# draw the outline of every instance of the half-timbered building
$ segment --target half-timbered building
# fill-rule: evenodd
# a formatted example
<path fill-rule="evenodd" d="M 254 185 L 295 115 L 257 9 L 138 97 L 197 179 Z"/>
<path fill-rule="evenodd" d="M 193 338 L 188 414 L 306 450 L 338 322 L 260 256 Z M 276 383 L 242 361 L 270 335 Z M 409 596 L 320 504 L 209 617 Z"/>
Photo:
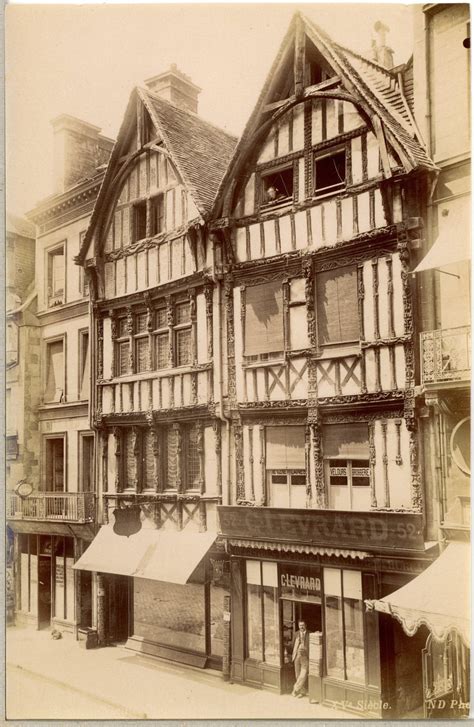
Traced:
<path fill-rule="evenodd" d="M 217 538 L 217 504 L 221 504 L 227 467 L 223 442 L 227 434 L 222 412 L 223 390 L 220 307 L 221 288 L 216 276 L 221 251 L 206 234 L 207 221 L 217 190 L 237 140 L 196 115 L 199 89 L 173 65 L 169 71 L 153 78 L 132 93 L 79 259 L 90 277 L 93 300 L 94 384 L 92 412 L 98 436 L 97 477 L 103 495 L 103 528 L 77 567 L 99 572 L 99 642 L 127 639 L 131 648 L 195 664 L 221 666 L 223 653 L 223 600 L 228 590 L 228 568 L 221 548 L 207 552 Z M 135 516 L 144 522 L 120 524 Z"/>
<path fill-rule="evenodd" d="M 289 692 L 295 682 L 291 647 L 297 622 L 304 618 L 315 642 L 310 648 L 310 698 L 379 716 L 406 714 L 422 703 L 420 635 L 410 639 L 392 618 L 365 610 L 364 601 L 388 594 L 423 570 L 438 552 L 426 538 L 415 399 L 416 367 L 415 310 L 410 275 L 412 254 L 422 233 L 421 210 L 436 168 L 425 151 L 403 83 L 403 71 L 385 67 L 392 57 L 384 42 L 384 26 L 378 26 L 377 60 L 368 60 L 334 43 L 315 25 L 298 14 L 291 24 L 219 189 L 211 230 L 223 245 L 228 403 L 231 422 L 232 505 L 219 508 L 221 529 L 231 555 L 232 632 L 232 679 Z"/>

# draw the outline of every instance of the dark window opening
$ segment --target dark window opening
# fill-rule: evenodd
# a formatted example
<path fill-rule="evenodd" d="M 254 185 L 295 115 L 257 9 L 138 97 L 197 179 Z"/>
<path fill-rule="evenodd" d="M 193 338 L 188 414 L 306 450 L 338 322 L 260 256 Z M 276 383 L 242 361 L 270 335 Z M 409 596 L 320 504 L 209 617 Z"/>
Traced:
<path fill-rule="evenodd" d="M 163 195 L 160 195 L 150 200 L 150 235 L 153 236 L 161 233 L 164 229 L 164 200 Z"/>
<path fill-rule="evenodd" d="M 263 193 L 262 203 L 265 205 L 271 205 L 290 200 L 293 196 L 293 166 L 267 175 L 262 177 Z"/>
<path fill-rule="evenodd" d="M 62 438 L 54 438 L 46 440 L 46 451 L 45 455 L 46 465 L 45 492 L 64 492 L 64 439 Z"/>
<path fill-rule="evenodd" d="M 146 237 L 146 201 L 135 204 L 133 210 L 133 240 L 134 242 L 142 239 Z"/>
<path fill-rule="evenodd" d="M 319 195 L 344 189 L 346 185 L 346 154 L 344 149 L 340 151 L 316 158 L 315 163 L 315 195 Z"/>

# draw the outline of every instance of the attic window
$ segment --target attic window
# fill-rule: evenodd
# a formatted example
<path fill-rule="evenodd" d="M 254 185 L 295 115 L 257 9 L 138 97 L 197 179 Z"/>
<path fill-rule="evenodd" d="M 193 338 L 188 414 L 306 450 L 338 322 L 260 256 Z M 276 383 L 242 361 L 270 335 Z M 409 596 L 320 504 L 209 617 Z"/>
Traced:
<path fill-rule="evenodd" d="M 346 188 L 346 152 L 344 148 L 339 150 L 320 155 L 315 158 L 315 172 L 314 174 L 315 180 L 314 195 L 318 196 L 335 192 Z"/>
<path fill-rule="evenodd" d="M 289 166 L 267 174 L 262 175 L 262 206 L 270 206 L 277 205 L 291 201 L 293 197 L 293 166 Z"/>
<path fill-rule="evenodd" d="M 150 200 L 150 235 L 153 236 L 163 232 L 164 228 L 164 199 L 163 195 L 158 195 Z"/>
<path fill-rule="evenodd" d="M 133 243 L 146 237 L 146 226 L 147 208 L 146 201 L 137 203 L 133 207 Z"/>

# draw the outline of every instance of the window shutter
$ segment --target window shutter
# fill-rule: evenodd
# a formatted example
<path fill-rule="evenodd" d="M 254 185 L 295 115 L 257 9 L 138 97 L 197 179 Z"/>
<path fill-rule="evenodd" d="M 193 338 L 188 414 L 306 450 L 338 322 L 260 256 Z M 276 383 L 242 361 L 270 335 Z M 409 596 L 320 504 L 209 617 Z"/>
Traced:
<path fill-rule="evenodd" d="M 349 424 L 343 425 L 336 424 L 323 426 L 323 457 L 344 458 L 348 459 L 355 458 L 369 459 L 368 428 L 367 424 Z"/>
<path fill-rule="evenodd" d="M 291 426 L 266 427 L 266 468 L 271 470 L 286 469 L 305 469 L 305 447 L 304 426 Z"/>
<path fill-rule="evenodd" d="M 317 313 L 319 342 L 321 345 L 338 342 L 358 341 L 360 336 L 359 325 L 356 269 L 349 267 L 339 268 L 339 269 L 317 274 L 316 285 Z"/>
<path fill-rule="evenodd" d="M 263 353 L 275 352 L 284 350 L 283 309 L 283 299 L 281 282 L 272 282 L 246 288 L 245 293 L 246 297 L 245 334 L 245 355 L 257 355 Z"/>

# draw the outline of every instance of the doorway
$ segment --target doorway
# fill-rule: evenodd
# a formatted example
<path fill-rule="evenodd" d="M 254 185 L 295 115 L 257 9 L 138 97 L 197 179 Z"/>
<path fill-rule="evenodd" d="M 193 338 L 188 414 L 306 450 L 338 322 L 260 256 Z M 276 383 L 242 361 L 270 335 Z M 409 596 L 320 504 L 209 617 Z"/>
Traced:
<path fill-rule="evenodd" d="M 108 581 L 108 638 L 109 642 L 116 643 L 125 642 L 130 635 L 131 613 L 132 579 L 126 576 L 110 575 Z"/>
<path fill-rule="evenodd" d="M 51 586 L 52 582 L 51 571 L 51 556 L 43 554 L 39 556 L 38 565 L 38 625 L 39 629 L 48 628 L 51 624 Z"/>
<path fill-rule="evenodd" d="M 296 678 L 292 658 L 293 644 L 295 636 L 298 630 L 298 625 L 299 621 L 305 621 L 308 633 L 322 632 L 322 622 L 321 603 L 317 603 L 313 601 L 286 599 L 281 599 L 282 607 L 282 637 L 283 659 L 283 692 L 288 693 L 292 691 Z"/>

